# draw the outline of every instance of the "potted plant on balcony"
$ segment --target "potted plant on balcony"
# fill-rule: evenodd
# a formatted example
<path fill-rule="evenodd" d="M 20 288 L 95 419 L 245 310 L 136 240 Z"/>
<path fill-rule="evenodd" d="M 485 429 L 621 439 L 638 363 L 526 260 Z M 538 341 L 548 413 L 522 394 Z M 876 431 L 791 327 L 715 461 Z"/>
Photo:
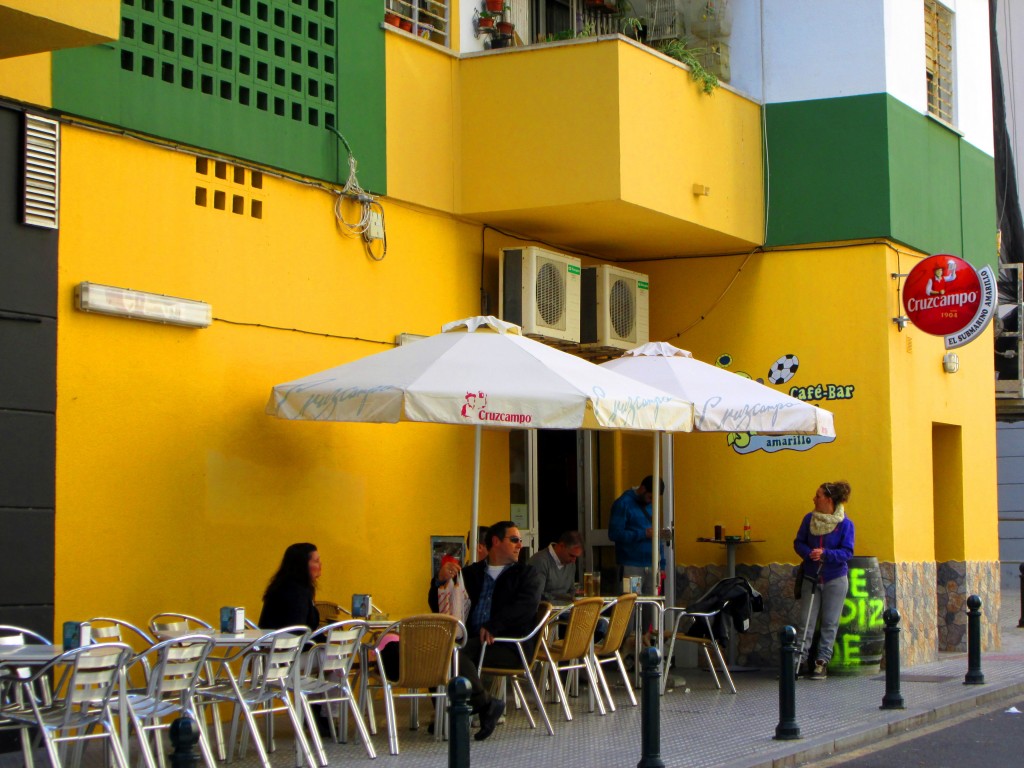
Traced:
<path fill-rule="evenodd" d="M 400 24 L 400 17 L 394 12 L 390 10 L 386 10 L 384 19 L 387 24 L 398 27 Z"/>
<path fill-rule="evenodd" d="M 497 22 L 497 30 L 500 35 L 507 36 L 511 38 L 514 32 L 515 27 L 513 23 L 503 20 Z"/>
<path fill-rule="evenodd" d="M 502 14 L 506 9 L 505 0 L 485 0 L 486 10 L 493 14 Z"/>
<path fill-rule="evenodd" d="M 494 29 L 496 21 L 495 14 L 485 10 L 479 12 L 477 21 L 478 29 L 482 30 L 487 29 Z"/>

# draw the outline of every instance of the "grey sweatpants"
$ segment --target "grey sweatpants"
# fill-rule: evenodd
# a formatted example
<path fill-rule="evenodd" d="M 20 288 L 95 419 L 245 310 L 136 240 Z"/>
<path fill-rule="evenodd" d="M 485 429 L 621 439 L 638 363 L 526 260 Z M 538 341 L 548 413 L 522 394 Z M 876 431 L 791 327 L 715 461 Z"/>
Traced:
<path fill-rule="evenodd" d="M 799 663 L 807 661 L 815 627 L 820 611 L 821 619 L 821 631 L 816 660 L 830 661 L 841 615 L 848 588 L 848 576 L 844 575 L 816 587 L 813 579 L 805 577 L 802 589 L 801 606 L 801 623 L 797 635 L 798 643 L 804 636 L 804 628 L 808 626 L 806 641 L 801 649 Z"/>

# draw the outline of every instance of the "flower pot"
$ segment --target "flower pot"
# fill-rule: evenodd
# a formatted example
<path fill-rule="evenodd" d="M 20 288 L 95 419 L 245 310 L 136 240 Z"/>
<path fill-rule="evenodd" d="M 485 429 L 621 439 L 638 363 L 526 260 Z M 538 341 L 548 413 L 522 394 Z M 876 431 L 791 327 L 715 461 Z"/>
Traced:
<path fill-rule="evenodd" d="M 486 0 L 486 8 L 488 12 L 495 13 L 503 13 L 505 0 Z"/>
<path fill-rule="evenodd" d="M 497 23 L 497 29 L 500 35 L 505 35 L 511 37 L 514 31 L 514 24 L 507 22 L 502 21 Z"/>
<path fill-rule="evenodd" d="M 406 19 L 400 19 L 399 24 L 400 27 L 403 31 L 412 32 L 413 26 L 413 21 Z"/>
<path fill-rule="evenodd" d="M 512 38 L 498 35 L 491 40 L 490 47 L 492 49 L 505 48 L 510 46 Z"/>
<path fill-rule="evenodd" d="M 479 29 L 493 29 L 495 26 L 495 19 L 492 17 L 479 17 L 478 21 L 478 25 Z"/>
<path fill-rule="evenodd" d="M 392 12 L 386 12 L 384 17 L 385 23 L 398 27 L 400 24 L 400 19 L 398 15 Z"/>

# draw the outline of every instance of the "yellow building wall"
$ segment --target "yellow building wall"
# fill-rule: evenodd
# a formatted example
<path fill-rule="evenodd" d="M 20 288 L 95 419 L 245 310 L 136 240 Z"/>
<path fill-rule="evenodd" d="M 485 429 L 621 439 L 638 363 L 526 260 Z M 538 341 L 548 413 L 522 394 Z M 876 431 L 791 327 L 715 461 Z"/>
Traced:
<path fill-rule="evenodd" d="M 447 212 L 456 210 L 456 179 L 461 171 L 462 155 L 457 150 L 460 145 L 461 124 L 458 120 L 460 61 L 450 54 L 396 34 L 385 34 L 385 56 L 387 81 L 386 108 L 387 132 L 386 140 L 388 196 Z"/>
<path fill-rule="evenodd" d="M 757 243 L 763 235 L 759 106 L 755 103 L 722 87 L 709 96 L 700 92 L 679 64 L 623 39 L 592 40 L 467 58 L 460 62 L 462 182 L 459 211 L 512 210 L 618 200 Z M 701 200 L 691 190 L 695 182 L 712 186 L 712 196 Z M 650 162 L 652 148 L 656 148 L 657 162 Z"/>
<path fill-rule="evenodd" d="M 7 98 L 44 107 L 52 107 L 52 89 L 51 85 L 52 63 L 51 53 L 42 53 L 3 59 L 0 59 L 0 94 Z"/>
<path fill-rule="evenodd" d="M 801 365 L 791 381 L 776 390 L 831 384 L 854 387 L 851 399 L 816 402 L 834 413 L 837 441 L 804 451 L 735 453 L 724 434 L 680 434 L 675 437 L 677 563 L 699 565 L 725 562 L 725 548 L 695 542 L 696 537 L 712 537 L 714 525 L 723 524 L 728 534 L 741 534 L 744 518 L 750 519 L 753 538 L 767 540 L 738 550 L 739 563 L 796 562 L 791 543 L 802 516 L 812 509 L 812 497 L 819 483 L 846 479 L 853 489 L 847 510 L 857 529 L 856 553 L 890 561 L 936 560 L 932 529 L 932 422 L 961 425 L 965 465 L 962 506 L 967 532 L 958 559 L 997 560 L 995 456 L 990 334 L 960 350 L 961 370 L 953 376 L 942 372 L 942 341 L 911 328 L 900 334 L 891 319 L 899 314 L 893 273 L 910 269 L 905 252 L 898 267 L 896 253 L 886 245 L 872 244 L 767 252 L 744 256 L 642 263 L 636 267 L 651 276 L 651 339 L 669 341 L 711 364 L 723 353 L 732 356 L 728 370 L 766 379 L 770 365 L 783 354 L 797 354 Z M 633 475 L 649 462 L 649 450 L 635 443 L 635 451 L 642 454 Z"/>
<path fill-rule="evenodd" d="M 389 348 L 397 332 L 433 334 L 448 320 L 479 313 L 480 227 L 419 213 L 386 200 L 389 253 L 381 263 L 368 259 L 359 241 L 342 236 L 334 220 L 333 197 L 320 189 L 267 175 L 260 191 L 199 175 L 192 155 L 67 125 L 63 133 L 62 221 L 59 266 L 55 622 L 109 614 L 143 624 L 155 611 L 184 611 L 214 620 L 221 605 L 243 605 L 254 619 L 259 613 L 262 592 L 288 543 L 310 540 L 319 546 L 324 564 L 320 595 L 345 603 L 353 592 L 367 592 L 394 616 L 426 611 L 430 535 L 465 535 L 471 520 L 473 430 L 420 424 L 360 425 L 281 421 L 263 414 L 272 385 Z M 83 280 L 210 302 L 215 320 L 208 329 L 186 329 L 75 311 L 73 289 Z M 504 432 L 484 433 L 481 521 L 488 523 L 508 516 L 508 441 Z M 263 202 L 263 219 L 195 205 L 197 185 L 258 198 Z"/>
<path fill-rule="evenodd" d="M 1 0 L 0 5 L 0 58 L 22 55 L 79 46 L 92 45 L 116 39 L 119 34 L 121 0 Z"/>

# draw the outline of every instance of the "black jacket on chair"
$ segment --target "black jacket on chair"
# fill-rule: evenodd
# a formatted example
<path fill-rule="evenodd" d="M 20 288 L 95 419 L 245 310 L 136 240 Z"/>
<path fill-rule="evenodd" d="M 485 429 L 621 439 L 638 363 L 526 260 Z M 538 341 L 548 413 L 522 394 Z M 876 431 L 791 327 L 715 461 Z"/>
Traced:
<path fill-rule="evenodd" d="M 764 607 L 762 595 L 752 588 L 748 581 L 742 577 L 729 577 L 719 581 L 695 602 L 687 606 L 687 611 L 701 613 L 720 611 L 712 620 L 714 639 L 720 644 L 727 642 L 730 632 L 726 618 L 731 618 L 733 627 L 741 634 L 749 629 L 750 621 L 753 612 L 762 612 Z M 690 637 L 708 637 L 706 623 L 699 621 L 694 623 L 687 633 Z"/>

